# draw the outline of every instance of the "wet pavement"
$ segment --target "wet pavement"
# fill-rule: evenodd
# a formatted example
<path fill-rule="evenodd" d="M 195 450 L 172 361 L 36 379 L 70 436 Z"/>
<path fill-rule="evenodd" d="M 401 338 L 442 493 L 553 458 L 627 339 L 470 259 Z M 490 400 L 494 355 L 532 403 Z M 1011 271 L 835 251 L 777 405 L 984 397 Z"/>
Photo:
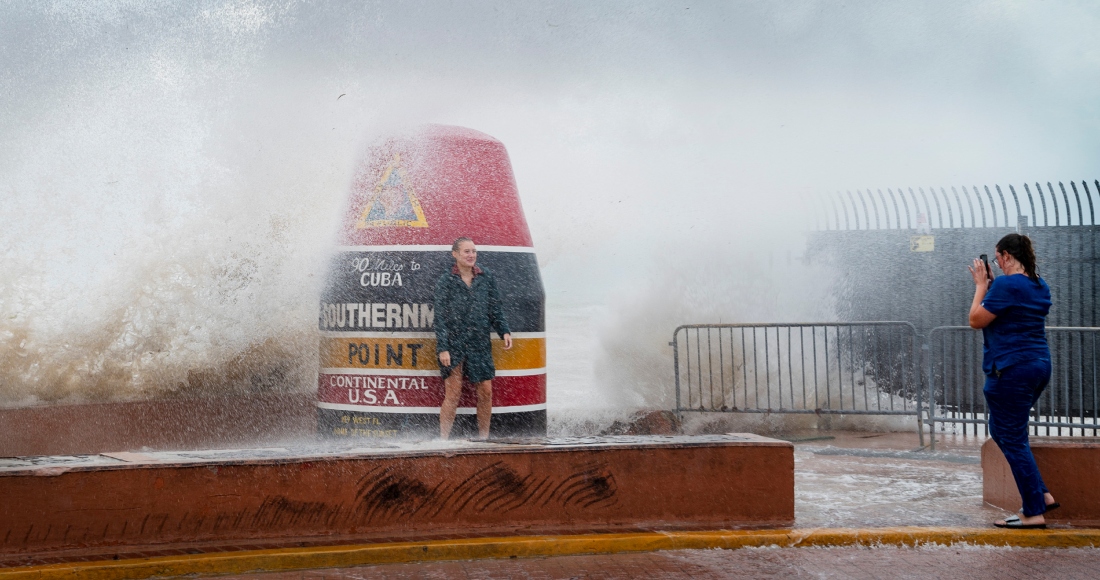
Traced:
<path fill-rule="evenodd" d="M 1032 549 L 963 546 L 796 548 L 748 548 L 736 550 L 692 550 L 519 559 L 416 563 L 246 575 L 236 577 L 269 580 L 472 578 L 652 578 L 656 579 L 703 578 L 997 578 L 1100 578 L 1100 549 Z M 980 452 L 984 437 L 938 436 L 936 452 L 920 447 L 915 433 L 814 432 L 777 435 L 796 444 L 796 528 L 860 528 L 908 525 L 925 526 L 986 527 L 1005 512 L 983 504 Z"/>
<path fill-rule="evenodd" d="M 496 438 L 489 440 L 472 439 L 388 441 L 384 440 L 359 442 L 317 442 L 265 448 L 217 449 L 181 451 L 159 451 L 117 452 L 94 454 L 15 457 L 0 457 L 0 473 L 18 473 L 42 468 L 63 470 L 68 469 L 120 466 L 137 463 L 146 464 L 168 464 L 241 463 L 309 459 L 326 460 L 365 456 L 405 455 L 431 451 L 496 450 L 509 447 L 533 446 L 555 448 L 570 448 L 632 446 L 652 444 L 684 444 L 750 442 L 760 440 L 755 434 L 732 434 L 700 435 L 616 435 Z"/>
<path fill-rule="evenodd" d="M 911 526 L 985 527 L 1005 514 L 1002 510 L 985 505 L 982 499 L 982 475 L 980 463 L 980 448 L 985 438 L 938 435 L 936 452 L 921 447 L 916 433 L 809 432 L 779 435 L 795 443 L 796 528 L 847 528 Z"/>
<path fill-rule="evenodd" d="M 251 574 L 231 577 L 261 580 L 383 578 L 708 578 L 757 577 L 830 578 L 1100 578 L 1100 549 L 1007 548 L 966 546 L 794 548 L 746 548 L 735 550 L 686 550 L 494 560 L 429 562 Z M 938 435 L 936 452 L 921 447 L 915 433 L 808 432 L 771 434 L 795 443 L 796 528 L 873 528 L 907 526 L 985 528 L 1005 513 L 983 504 L 980 450 L 984 437 Z M 115 454 L 95 461 L 130 461 L 151 459 L 143 454 Z M 170 457 L 174 460 L 211 460 L 210 452 L 194 452 L 185 457 Z M 270 450 L 274 455 L 286 454 L 288 449 Z M 27 466 L 11 464 L 0 468 L 19 469 Z M 216 452 L 230 455 L 241 450 Z"/>
<path fill-rule="evenodd" d="M 736 550 L 689 550 L 628 554 L 569 556 L 515 560 L 490 560 L 420 563 L 244 575 L 229 577 L 254 580 L 448 579 L 455 578 L 484 579 L 655 579 L 796 578 L 896 579 L 917 578 L 964 578 L 1010 580 L 1027 578 L 1100 579 L 1099 551 L 1094 549 L 1032 549 L 961 546 L 915 548 L 747 548 Z"/>

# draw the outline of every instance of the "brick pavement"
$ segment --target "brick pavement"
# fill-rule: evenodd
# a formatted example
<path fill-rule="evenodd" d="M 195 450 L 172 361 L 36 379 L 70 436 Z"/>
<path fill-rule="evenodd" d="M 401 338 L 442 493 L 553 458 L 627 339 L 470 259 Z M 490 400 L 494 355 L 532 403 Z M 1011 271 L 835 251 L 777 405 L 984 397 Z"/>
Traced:
<path fill-rule="evenodd" d="M 848 578 L 855 579 L 908 578 L 981 579 L 1012 580 L 1029 578 L 1100 579 L 1100 549 L 1033 549 L 966 546 L 930 546 L 918 548 L 750 548 L 735 550 L 689 550 L 643 553 L 553 557 L 545 558 L 418 563 L 255 574 L 230 577 L 251 580 L 336 580 L 369 579 L 393 580 L 466 578 L 484 580 L 507 579 L 613 579 L 644 578 L 648 580 L 750 578 Z"/>

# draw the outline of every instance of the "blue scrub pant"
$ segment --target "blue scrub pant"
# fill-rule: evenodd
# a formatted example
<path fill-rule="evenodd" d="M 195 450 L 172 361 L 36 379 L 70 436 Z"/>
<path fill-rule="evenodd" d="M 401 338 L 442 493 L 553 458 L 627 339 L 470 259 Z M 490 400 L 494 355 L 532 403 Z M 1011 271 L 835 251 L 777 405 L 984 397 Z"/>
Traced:
<path fill-rule="evenodd" d="M 1031 410 L 1050 381 L 1052 368 L 1050 360 L 1034 360 L 1015 364 L 1001 371 L 1000 377 L 987 375 L 984 391 L 989 416 L 988 425 L 990 436 L 1000 448 L 1009 464 L 1021 497 L 1024 516 L 1032 516 L 1044 513 L 1046 509 L 1044 494 L 1048 491 L 1042 480 L 1028 441 L 1028 425 Z"/>

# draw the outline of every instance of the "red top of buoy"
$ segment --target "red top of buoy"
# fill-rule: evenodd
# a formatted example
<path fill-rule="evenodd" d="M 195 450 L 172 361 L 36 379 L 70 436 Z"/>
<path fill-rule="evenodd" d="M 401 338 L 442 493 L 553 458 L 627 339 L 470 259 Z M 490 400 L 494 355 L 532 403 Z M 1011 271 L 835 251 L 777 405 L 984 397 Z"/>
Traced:
<path fill-rule="evenodd" d="M 345 246 L 416 245 L 450 245 L 457 237 L 471 237 L 477 245 L 532 247 L 532 242 L 520 202 L 507 151 L 501 141 L 469 128 L 431 125 L 411 135 L 391 138 L 370 148 L 353 181 L 338 245 Z"/>

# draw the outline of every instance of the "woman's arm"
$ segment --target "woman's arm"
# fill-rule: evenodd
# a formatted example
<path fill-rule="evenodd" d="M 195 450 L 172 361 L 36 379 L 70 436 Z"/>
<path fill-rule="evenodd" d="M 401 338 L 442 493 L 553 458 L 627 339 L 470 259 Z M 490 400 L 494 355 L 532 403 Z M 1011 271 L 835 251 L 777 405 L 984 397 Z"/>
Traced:
<path fill-rule="evenodd" d="M 510 329 L 502 308 L 502 301 L 494 278 L 490 278 L 490 283 L 488 286 L 488 312 L 491 324 L 494 330 L 496 330 L 503 340 L 507 334 L 506 342 L 510 342 Z"/>
<path fill-rule="evenodd" d="M 975 284 L 975 291 L 969 313 L 969 327 L 976 329 L 982 329 L 988 326 L 997 316 L 985 309 L 982 304 L 991 282 L 989 278 L 989 273 L 983 262 L 979 259 L 975 259 L 972 266 L 967 266 Z"/>
<path fill-rule="evenodd" d="M 441 277 L 437 283 L 435 288 L 433 304 L 433 324 L 437 342 L 437 357 L 444 366 L 450 366 L 449 341 L 448 330 L 446 324 L 448 311 L 450 302 L 447 295 L 447 281 L 445 277 Z"/>

